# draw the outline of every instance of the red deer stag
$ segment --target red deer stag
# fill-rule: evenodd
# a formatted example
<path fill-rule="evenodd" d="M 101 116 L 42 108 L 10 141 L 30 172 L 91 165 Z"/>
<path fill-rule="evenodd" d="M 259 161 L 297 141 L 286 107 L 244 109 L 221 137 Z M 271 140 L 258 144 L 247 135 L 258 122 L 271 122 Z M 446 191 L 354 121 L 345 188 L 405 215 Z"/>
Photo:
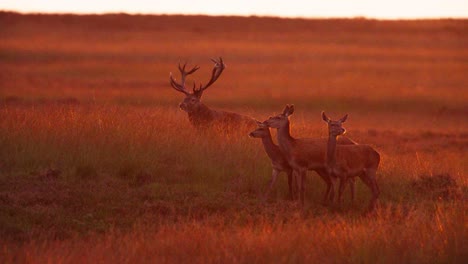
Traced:
<path fill-rule="evenodd" d="M 374 209 L 377 200 L 380 193 L 380 191 L 376 181 L 376 172 L 380 162 L 380 156 L 378 152 L 374 150 L 371 146 L 362 144 L 352 145 L 337 145 L 337 137 L 343 135 L 346 131 L 342 125 L 346 120 L 348 115 L 346 115 L 337 121 L 332 120 L 326 116 L 325 112 L 322 112 L 322 119 L 328 124 L 329 136 L 327 147 L 327 157 L 326 161 L 328 174 L 333 177 L 338 177 L 340 180 L 340 184 L 338 194 L 338 200 L 341 204 L 341 198 L 346 182 L 357 176 L 368 186 L 372 193 L 372 195 L 368 210 L 370 211 Z"/>
<path fill-rule="evenodd" d="M 204 128 L 217 125 L 222 127 L 228 127 L 239 128 L 239 126 L 244 125 L 251 127 L 255 127 L 255 122 L 252 118 L 235 113 L 219 110 L 212 109 L 201 102 L 201 98 L 204 91 L 214 83 L 215 83 L 225 69 L 225 64 L 220 56 L 219 60 L 211 59 L 215 64 L 212 72 L 211 79 L 204 85 L 200 84 L 199 88 L 194 84 L 191 92 L 190 93 L 186 87 L 186 77 L 199 69 L 198 65 L 186 72 L 186 62 L 182 67 L 179 62 L 179 70 L 181 74 L 181 81 L 179 84 L 173 77 L 171 72 L 170 77 L 170 83 L 173 88 L 186 96 L 179 106 L 183 111 L 187 112 L 191 124 L 197 128 Z"/>

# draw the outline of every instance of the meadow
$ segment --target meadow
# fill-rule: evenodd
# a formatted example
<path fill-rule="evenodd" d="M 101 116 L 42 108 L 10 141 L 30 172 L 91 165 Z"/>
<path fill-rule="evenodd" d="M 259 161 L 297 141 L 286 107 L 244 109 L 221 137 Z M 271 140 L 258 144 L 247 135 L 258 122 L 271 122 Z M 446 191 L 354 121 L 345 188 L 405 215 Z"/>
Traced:
<path fill-rule="evenodd" d="M 23 15 L 0 11 L 0 263 L 180 263 L 465 263 L 468 259 L 467 197 L 468 121 L 468 20 L 383 21 L 363 19 L 339 19 L 317 20 L 246 17 L 91 15 Z M 336 119 L 348 112 L 347 135 L 355 141 L 372 145 L 382 156 L 377 178 L 381 191 L 379 206 L 371 215 L 362 215 L 370 196 L 369 190 L 357 179 L 356 199 L 352 204 L 347 198 L 342 206 L 320 204 L 326 186 L 314 172 L 308 172 L 305 207 L 288 200 L 287 178 L 282 174 L 266 203 L 260 199 L 270 179 L 271 166 L 259 139 L 248 138 L 247 132 L 255 128 L 243 127 L 237 131 L 195 130 L 178 104 L 184 97 L 169 86 L 169 72 L 178 77 L 178 61 L 202 67 L 187 82 L 207 82 L 213 66 L 209 58 L 222 56 L 227 66 L 219 80 L 203 94 L 203 102 L 211 107 L 233 111 L 262 120 L 280 112 L 286 104 L 294 104 L 297 110 L 291 118 L 292 135 L 296 137 L 327 137 L 327 128 L 320 116 L 322 109 Z"/>

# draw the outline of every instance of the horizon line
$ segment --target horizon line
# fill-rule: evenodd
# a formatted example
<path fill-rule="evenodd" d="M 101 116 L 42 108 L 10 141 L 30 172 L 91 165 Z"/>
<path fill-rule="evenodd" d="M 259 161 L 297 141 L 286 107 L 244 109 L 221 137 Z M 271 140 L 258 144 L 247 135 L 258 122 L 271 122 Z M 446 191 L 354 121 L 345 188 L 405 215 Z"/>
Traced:
<path fill-rule="evenodd" d="M 117 15 L 142 16 L 196 16 L 219 17 L 243 17 L 247 18 L 251 17 L 264 18 L 293 19 L 303 19 L 307 20 L 322 19 L 326 20 L 339 19 L 353 19 L 390 21 L 419 20 L 467 20 L 468 17 L 460 17 L 456 16 L 448 17 L 435 17 L 431 16 L 425 17 L 398 17 L 392 18 L 388 17 L 380 18 L 382 17 L 363 16 L 359 15 L 355 16 L 304 16 L 300 15 L 296 16 L 287 16 L 268 14 L 218 14 L 196 13 L 168 13 L 138 12 L 118 11 L 86 12 L 62 12 L 40 11 L 21 11 L 4 9 L 0 9 L 0 12 L 9 13 L 14 13 L 22 15 L 73 15 L 80 16 L 93 15 L 97 16 L 102 15 Z"/>

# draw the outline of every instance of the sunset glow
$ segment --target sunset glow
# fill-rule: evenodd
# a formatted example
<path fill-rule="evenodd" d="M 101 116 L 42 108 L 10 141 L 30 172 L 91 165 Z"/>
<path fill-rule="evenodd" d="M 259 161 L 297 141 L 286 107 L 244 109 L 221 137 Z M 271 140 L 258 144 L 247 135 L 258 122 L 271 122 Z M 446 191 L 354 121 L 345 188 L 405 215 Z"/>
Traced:
<path fill-rule="evenodd" d="M 56 0 L 48 1 L 26 0 L 8 0 L 0 2 L 0 10 L 23 12 L 58 13 L 111 13 L 172 14 L 199 14 L 214 15 L 269 16 L 292 17 L 316 17 L 320 18 L 327 17 L 362 17 L 384 19 L 395 19 L 442 18 L 468 18 L 468 4 L 461 0 L 426 0 L 406 1 L 400 0 L 392 1 L 358 0 L 354 1 L 336 0 L 323 1 L 319 0 L 305 1 L 298 0 L 284 1 L 269 1 L 265 0 L 251 1 L 234 1 L 222 2 L 211 0 L 204 0 L 193 2 L 182 0 L 165 1 L 159 0 L 155 1 L 143 0 L 94 1 L 90 0 L 74 1 L 62 1 Z"/>
<path fill-rule="evenodd" d="M 388 263 L 464 263 L 467 258 L 468 137 L 468 0 L 267 0 L 231 1 L 197 0 L 0 0 L 0 263 Z"/>

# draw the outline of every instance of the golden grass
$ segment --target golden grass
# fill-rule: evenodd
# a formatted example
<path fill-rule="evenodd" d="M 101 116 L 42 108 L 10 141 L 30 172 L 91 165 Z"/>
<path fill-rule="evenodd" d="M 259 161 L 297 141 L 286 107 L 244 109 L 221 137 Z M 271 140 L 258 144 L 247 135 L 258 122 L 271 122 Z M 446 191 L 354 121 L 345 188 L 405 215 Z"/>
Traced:
<path fill-rule="evenodd" d="M 65 241 L 30 242 L 18 247 L 2 248 L 6 262 L 24 263 L 35 262 L 53 262 L 80 263 L 84 262 L 165 263 L 177 263 L 181 262 L 208 263 L 294 262 L 305 263 L 315 262 L 328 263 L 391 263 L 395 262 L 444 263 L 462 263 L 466 258 L 466 224 L 463 220 L 466 216 L 460 204 L 439 205 L 432 212 L 422 211 L 414 208 L 406 209 L 400 207 L 387 210 L 380 210 L 375 217 L 355 219 L 336 215 L 325 215 L 304 218 L 296 215 L 281 219 L 257 219 L 253 221 L 238 219 L 228 220 L 223 216 L 214 216 L 202 221 L 185 221 L 160 225 L 155 230 L 154 226 L 138 225 L 128 232 L 111 231 L 103 235 L 93 235 Z"/>
<path fill-rule="evenodd" d="M 49 16 L 0 13 L 1 33 L 0 52 L 0 256 L 1 263 L 60 262 L 189 262 L 204 263 L 234 262 L 415 263 L 462 263 L 468 258 L 466 213 L 468 142 L 466 73 L 468 69 L 466 47 L 466 20 L 416 21 L 331 20 L 291 20 L 268 18 L 228 18 L 161 16 Z M 286 103 L 295 103 L 297 111 L 291 118 L 293 135 L 297 137 L 326 137 L 326 126 L 320 118 L 320 110 L 326 110 L 332 117 L 350 113 L 346 125 L 350 138 L 372 145 L 381 153 L 382 161 L 377 176 L 382 192 L 379 209 L 372 216 L 361 215 L 371 194 L 358 179 L 356 203 L 324 207 L 319 202 L 326 186 L 314 173 L 308 173 L 305 210 L 287 200 L 286 178 L 281 176 L 268 202 L 263 205 L 258 198 L 265 189 L 272 169 L 259 140 L 246 137 L 248 128 L 222 133 L 216 129 L 198 132 L 191 127 L 185 114 L 176 107 L 183 96 L 169 87 L 168 74 L 175 71 L 179 59 L 203 66 L 193 78 L 206 83 L 211 67 L 208 57 L 223 56 L 228 67 L 215 85 L 205 92 L 204 100 L 208 105 L 249 115 L 261 120 L 281 111 Z M 457 185 L 448 186 L 449 196 L 439 196 L 441 186 L 422 185 L 422 178 L 447 174 Z"/>
<path fill-rule="evenodd" d="M 272 204 L 261 204 L 258 198 L 265 189 L 270 172 L 269 163 L 258 141 L 238 132 L 228 135 L 197 133 L 192 130 L 183 114 L 173 108 L 96 106 L 38 105 L 32 106 L 4 106 L 1 113 L 3 176 L 3 207 L 12 215 L 4 216 L 4 236 L 29 241 L 16 246 L 7 243 L 3 250 L 6 262 L 17 260 L 26 262 L 49 259 L 54 262 L 77 262 L 101 259 L 105 262 L 138 262 L 153 258 L 161 262 L 177 262 L 194 255 L 196 262 L 244 262 L 277 260 L 307 262 L 320 258 L 327 262 L 392 262 L 396 259 L 425 262 L 435 259 L 441 262 L 459 262 L 466 251 L 462 242 L 466 237 L 466 205 L 464 200 L 435 200 L 414 190 L 410 184 L 420 176 L 447 173 L 455 179 L 461 189 L 466 189 L 466 151 L 455 145 L 440 152 L 421 147 L 431 143 L 435 149 L 460 139 L 458 134 L 424 135 L 412 127 L 388 132 L 377 129 L 370 135 L 365 131 L 354 133 L 360 141 L 373 143 L 383 155 L 378 175 L 382 192 L 380 209 L 370 217 L 360 217 L 369 198 L 369 191 L 359 182 L 357 199 L 353 206 L 347 201 L 343 209 L 322 207 L 318 202 L 326 186 L 315 176 L 308 177 L 306 213 L 285 201 L 287 195 L 285 179 L 280 178 Z M 318 122 L 298 122 L 293 130 L 313 135 L 323 133 L 326 127 Z M 56 178 L 44 178 L 40 171 L 45 168 L 59 168 L 62 174 Z M 138 177 L 145 172 L 148 179 Z M 82 232 L 92 234 L 83 237 Z M 415 143 L 406 138 L 415 138 Z"/>

